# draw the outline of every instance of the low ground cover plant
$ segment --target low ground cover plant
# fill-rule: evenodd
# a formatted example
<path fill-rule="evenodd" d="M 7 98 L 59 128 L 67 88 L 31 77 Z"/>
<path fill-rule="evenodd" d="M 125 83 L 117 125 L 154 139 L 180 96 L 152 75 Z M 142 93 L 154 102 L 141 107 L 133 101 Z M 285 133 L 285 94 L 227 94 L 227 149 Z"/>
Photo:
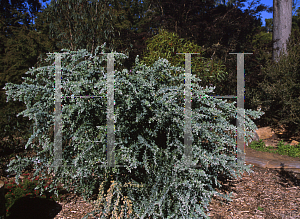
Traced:
<path fill-rule="evenodd" d="M 260 141 L 254 141 L 248 146 L 258 151 L 262 151 L 267 152 L 274 153 L 282 155 L 287 155 L 291 157 L 299 157 L 300 159 L 300 142 L 299 144 L 294 146 L 287 144 L 285 145 L 282 139 L 278 144 L 277 147 L 278 148 L 270 146 L 266 147 L 265 143 L 260 138 Z M 277 150 L 274 150 L 275 149 Z"/>
<path fill-rule="evenodd" d="M 213 187 L 221 187 L 217 177 L 221 171 L 229 179 L 241 177 L 244 171 L 251 172 L 250 167 L 236 162 L 235 155 L 222 153 L 227 150 L 232 152 L 236 151 L 236 127 L 228 122 L 237 116 L 235 104 L 219 99 L 211 98 L 206 94 L 213 92 L 213 87 L 204 89 L 197 83 L 201 80 L 193 75 L 186 75 L 183 68 L 171 66 L 167 59 L 160 59 L 150 66 L 140 64 L 137 56 L 135 65 L 131 72 L 126 69 L 114 72 L 114 119 L 115 131 L 115 164 L 126 167 L 103 168 L 107 163 L 106 153 L 107 135 L 105 128 L 107 119 L 107 56 L 103 44 L 101 56 L 97 47 L 94 55 L 84 50 L 75 51 L 63 50 L 69 54 L 62 54 L 61 65 L 63 96 L 80 96 L 89 95 L 102 97 L 91 99 L 81 98 L 66 100 L 66 105 L 62 104 L 62 150 L 63 162 L 61 166 L 53 167 L 54 157 L 54 140 L 47 135 L 55 120 L 54 101 L 54 84 L 55 63 L 49 66 L 31 69 L 26 74 L 32 74 L 32 78 L 26 77 L 21 85 L 6 83 L 7 99 L 14 98 L 25 102 L 27 109 L 19 114 L 35 120 L 34 132 L 24 148 L 33 147 L 37 152 L 36 157 L 17 157 L 9 162 L 7 172 L 15 173 L 17 185 L 22 170 L 32 164 L 35 170 L 34 177 L 40 174 L 40 179 L 35 188 L 43 192 L 53 192 L 58 195 L 57 187 L 60 182 L 67 191 L 73 188 L 87 200 L 90 196 L 97 183 L 101 182 L 106 199 L 98 208 L 104 218 L 109 215 L 125 213 L 130 218 L 196 218 L 207 217 L 205 212 L 214 193 L 230 201 L 231 194 L 225 196 L 215 191 Z M 192 151 L 191 156 L 186 157 L 184 140 L 185 114 L 185 81 L 189 76 L 191 80 L 191 90 L 193 94 L 191 115 Z M 260 117 L 264 113 L 245 109 L 245 130 L 238 127 L 238 136 L 245 135 L 247 143 L 252 138 L 257 127 L 252 120 Z M 47 173 L 56 174 L 50 185 L 45 188 Z M 124 54 L 115 54 L 114 58 L 118 64 L 120 58 L 124 58 Z M 39 144 L 32 144 L 33 138 L 38 138 Z M 124 187 L 131 183 L 143 186 Z M 192 167 L 185 165 L 188 158 L 191 162 Z M 170 75 L 171 71 L 179 71 L 178 75 Z M 53 60 L 56 56 L 52 54 L 47 60 Z M 237 114 L 238 119 L 242 119 L 242 114 Z M 123 199 L 123 205 L 118 201 Z M 224 131 L 231 131 L 231 135 Z"/>

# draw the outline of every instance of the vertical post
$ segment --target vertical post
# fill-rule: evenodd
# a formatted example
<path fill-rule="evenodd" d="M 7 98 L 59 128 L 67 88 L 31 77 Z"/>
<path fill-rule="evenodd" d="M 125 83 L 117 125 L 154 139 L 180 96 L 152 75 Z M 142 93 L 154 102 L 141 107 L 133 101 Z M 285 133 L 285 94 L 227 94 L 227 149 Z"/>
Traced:
<path fill-rule="evenodd" d="M 115 167 L 114 152 L 114 142 L 115 138 L 114 131 L 114 71 L 114 54 L 112 53 L 108 53 L 107 60 L 107 72 L 108 70 L 107 77 L 107 127 L 107 152 L 108 166 L 111 167 Z"/>
<path fill-rule="evenodd" d="M 61 165 L 62 163 L 62 128 L 61 126 L 62 122 L 61 101 L 61 54 L 56 52 L 55 57 L 55 116 L 54 137 L 54 158 L 53 167 L 57 167 Z"/>
<path fill-rule="evenodd" d="M 244 122 L 245 124 L 245 117 L 244 100 L 245 96 L 244 91 L 245 93 L 245 88 L 244 73 L 245 75 L 244 68 L 244 55 L 242 54 L 238 54 L 237 57 L 237 118 L 236 123 L 237 129 L 240 128 L 240 130 L 245 131 Z M 240 150 L 240 155 L 238 152 L 237 160 L 240 164 L 244 164 L 245 158 L 245 135 L 239 135 L 238 133 L 237 138 L 237 146 Z"/>
<path fill-rule="evenodd" d="M 245 113 L 244 104 L 245 94 L 244 96 L 245 88 L 245 83 L 244 78 L 245 74 L 244 65 L 244 55 L 247 54 L 254 54 L 252 53 L 228 53 L 231 54 L 237 54 L 237 119 L 236 123 L 237 127 L 237 147 L 235 148 L 239 148 L 241 152 L 237 154 L 237 161 L 240 165 L 244 165 L 245 159 L 245 143 L 244 138 L 245 140 L 245 133 L 244 135 L 245 129 L 244 125 L 245 121 Z M 239 133 L 238 129 L 243 130 L 242 134 Z"/>
<path fill-rule="evenodd" d="M 191 165 L 192 157 L 192 148 L 193 136 L 191 130 L 191 115 L 192 117 L 191 108 L 191 54 L 185 54 L 185 70 L 186 68 L 185 75 L 185 86 L 184 90 L 185 96 L 185 110 L 184 108 L 185 114 L 185 118 L 184 137 L 184 143 L 185 147 L 184 149 L 184 153 L 187 159 L 186 165 L 189 167 Z"/>
<path fill-rule="evenodd" d="M 193 138 L 191 124 L 191 118 L 192 114 L 191 109 L 191 54 L 200 54 L 198 53 L 175 53 L 178 54 L 185 54 L 185 86 L 184 90 L 185 96 L 185 106 L 184 113 L 185 117 L 184 136 L 184 153 L 186 157 L 186 166 L 189 167 L 191 166 L 192 158 L 192 146 Z"/>

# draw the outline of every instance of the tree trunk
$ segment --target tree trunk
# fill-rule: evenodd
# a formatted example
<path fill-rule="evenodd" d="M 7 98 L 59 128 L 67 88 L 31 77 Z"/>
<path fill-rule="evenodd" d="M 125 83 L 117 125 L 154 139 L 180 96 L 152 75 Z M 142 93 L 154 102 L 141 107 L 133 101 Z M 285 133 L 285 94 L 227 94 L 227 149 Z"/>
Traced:
<path fill-rule="evenodd" d="M 273 42 L 274 40 L 273 47 L 273 53 L 272 60 L 278 62 L 280 59 L 280 52 L 284 53 L 288 55 L 286 46 L 287 40 L 288 40 L 291 33 L 292 23 L 292 0 L 273 0 Z"/>

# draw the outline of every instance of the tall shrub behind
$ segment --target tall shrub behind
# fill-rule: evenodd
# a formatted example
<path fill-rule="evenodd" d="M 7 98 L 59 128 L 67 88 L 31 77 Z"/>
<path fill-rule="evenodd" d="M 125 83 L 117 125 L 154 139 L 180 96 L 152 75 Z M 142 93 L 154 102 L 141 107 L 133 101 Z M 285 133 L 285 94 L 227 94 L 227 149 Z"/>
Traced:
<path fill-rule="evenodd" d="M 267 121 L 273 129 L 281 128 L 281 125 L 286 129 L 287 133 L 286 137 L 299 136 L 300 132 L 300 91 L 300 46 L 299 42 L 300 38 L 300 30 L 294 29 L 287 44 L 288 55 L 282 54 L 279 62 L 273 62 L 272 60 L 268 60 L 266 67 L 263 68 L 263 73 L 264 77 L 262 82 L 258 84 L 258 88 L 262 91 L 258 103 L 261 104 L 263 109 L 266 113 Z"/>
<path fill-rule="evenodd" d="M 174 33 L 170 33 L 163 29 L 159 29 L 159 33 L 146 41 L 147 45 L 147 49 L 142 56 L 141 63 L 149 66 L 153 64 L 160 58 L 164 58 L 168 60 L 172 66 L 185 68 L 185 54 L 175 54 L 178 53 L 200 53 L 198 54 L 192 54 L 191 65 L 192 74 L 201 80 L 198 84 L 203 87 L 214 85 L 212 86 L 220 87 L 215 85 L 224 86 L 221 82 L 228 74 L 225 70 L 225 65 L 220 62 L 216 63 L 215 61 L 211 59 L 208 60 L 202 56 L 206 55 L 205 54 L 205 49 L 191 41 L 180 38 Z M 175 72 L 171 71 L 171 75 L 178 76 L 179 72 Z"/>
<path fill-rule="evenodd" d="M 54 159 L 54 144 L 47 135 L 49 128 L 54 122 L 54 87 L 53 78 L 55 71 L 55 64 L 30 70 L 26 74 L 36 74 L 36 78 L 32 79 L 25 77 L 26 81 L 20 85 L 6 83 L 8 98 L 18 98 L 26 103 L 27 109 L 19 114 L 36 120 L 35 131 L 25 146 L 34 148 L 39 151 L 35 157 L 16 158 L 10 161 L 8 172 L 15 172 L 17 184 L 22 170 L 32 163 L 36 170 L 33 177 L 41 173 L 41 181 L 36 187 L 42 191 L 57 192 L 56 186 L 60 183 L 64 184 L 64 188 L 70 191 L 72 186 L 76 193 L 80 193 L 85 199 L 89 198 L 96 183 L 100 181 L 105 185 L 104 193 L 108 195 L 112 180 L 116 192 L 105 201 L 112 203 L 108 209 L 102 209 L 103 217 L 114 211 L 121 213 L 122 208 L 132 218 L 164 217 L 173 218 L 195 218 L 206 217 L 205 212 L 213 194 L 222 195 L 214 190 L 214 186 L 221 186 L 217 180 L 219 172 L 230 178 L 239 177 L 244 171 L 251 172 L 248 166 L 236 164 L 234 155 L 220 153 L 229 147 L 235 152 L 236 140 L 234 134 L 235 126 L 228 123 L 228 119 L 236 117 L 236 106 L 219 99 L 210 99 L 206 94 L 214 89 L 203 89 L 198 85 L 199 79 L 191 75 L 193 95 L 200 97 L 193 99 L 192 112 L 192 132 L 193 138 L 191 164 L 199 167 L 189 168 L 185 165 L 186 158 L 184 154 L 184 82 L 185 76 L 183 68 L 171 66 L 167 59 L 159 59 L 150 67 L 140 64 L 137 56 L 135 66 L 131 72 L 126 69 L 114 72 L 115 128 L 115 163 L 127 167 L 103 168 L 99 167 L 106 164 L 106 140 L 107 90 L 106 55 L 98 55 L 99 45 L 94 56 L 85 50 L 73 51 L 61 56 L 63 95 L 72 96 L 89 95 L 102 96 L 102 98 L 70 100 L 68 104 L 62 106 L 63 140 L 73 139 L 72 145 L 63 145 L 63 164 L 59 167 L 52 167 Z M 245 126 L 247 142 L 257 127 L 248 116 L 258 118 L 263 113 L 246 110 Z M 45 188 L 45 171 L 56 174 L 51 185 Z M 118 207 L 120 197 L 133 204 Z M 144 186 L 131 188 L 122 186 L 132 182 Z M 34 137 L 38 137 L 40 147 L 31 143 Z M 124 54 L 115 54 L 116 63 Z M 170 71 L 179 71 L 178 75 L 171 75 Z M 38 102 L 33 101 L 39 91 Z M 33 84 L 26 84 L 29 79 Z M 225 130 L 232 130 L 229 135 Z M 242 135 L 245 131 L 238 129 Z M 100 131 L 95 128 L 100 125 Z M 102 45 L 102 52 L 106 51 Z M 101 141 L 96 143 L 87 141 Z M 230 196 L 223 196 L 229 200 Z"/>

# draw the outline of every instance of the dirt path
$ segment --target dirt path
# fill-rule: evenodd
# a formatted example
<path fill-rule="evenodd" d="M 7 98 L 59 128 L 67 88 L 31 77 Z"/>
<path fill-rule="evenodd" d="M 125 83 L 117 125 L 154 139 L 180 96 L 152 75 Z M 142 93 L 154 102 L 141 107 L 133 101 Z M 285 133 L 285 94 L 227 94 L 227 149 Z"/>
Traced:
<path fill-rule="evenodd" d="M 249 147 L 245 147 L 246 157 L 251 157 L 260 158 L 266 160 L 271 160 L 284 161 L 288 161 L 299 162 L 300 165 L 300 158 L 291 157 L 287 155 L 281 155 L 279 154 L 266 152 L 260 151 L 255 150 Z"/>

